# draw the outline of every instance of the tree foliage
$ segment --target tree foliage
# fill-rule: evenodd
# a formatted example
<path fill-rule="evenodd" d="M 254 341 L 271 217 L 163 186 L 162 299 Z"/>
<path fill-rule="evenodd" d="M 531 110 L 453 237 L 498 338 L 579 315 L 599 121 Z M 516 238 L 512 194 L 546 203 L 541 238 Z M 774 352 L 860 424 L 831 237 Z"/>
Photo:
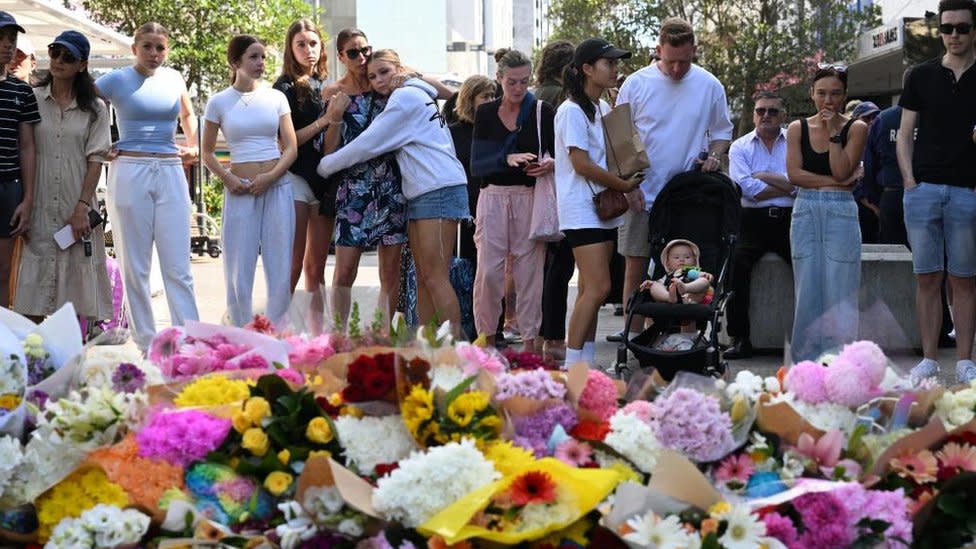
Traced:
<path fill-rule="evenodd" d="M 879 14 L 876 6 L 861 12 L 852 11 L 846 0 L 655 0 L 554 0 L 549 11 L 555 22 L 554 37 L 577 41 L 594 36 L 601 36 L 635 53 L 634 59 L 624 70 L 631 72 L 647 64 L 656 42 L 657 30 L 665 18 L 678 15 L 690 22 L 695 29 L 698 46 L 698 62 L 718 78 L 725 86 L 733 118 L 738 118 L 740 134 L 751 128 L 751 111 L 754 93 L 763 89 L 777 89 L 808 81 L 818 61 L 851 61 L 855 52 L 858 34 L 879 24 Z M 803 110 L 802 106 L 793 105 L 793 111 Z M 804 98 L 803 92 L 791 95 Z"/>
<path fill-rule="evenodd" d="M 266 71 L 269 76 L 277 73 L 277 57 L 274 52 L 281 49 L 289 24 L 297 18 L 313 16 L 312 8 L 301 0 L 83 0 L 82 4 L 95 20 L 130 36 L 145 22 L 158 22 L 170 31 L 170 52 L 167 62 L 186 77 L 188 86 L 195 92 L 197 107 L 201 107 L 211 92 L 228 84 L 230 72 L 226 59 L 226 48 L 231 37 L 240 33 L 252 34 L 260 38 L 270 49 Z"/>

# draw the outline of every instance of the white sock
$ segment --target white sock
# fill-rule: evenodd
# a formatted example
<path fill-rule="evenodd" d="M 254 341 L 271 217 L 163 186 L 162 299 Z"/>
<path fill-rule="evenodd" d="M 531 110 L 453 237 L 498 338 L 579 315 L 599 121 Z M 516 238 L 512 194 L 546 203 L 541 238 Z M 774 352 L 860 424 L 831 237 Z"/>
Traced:
<path fill-rule="evenodd" d="M 586 361 L 590 366 L 593 366 L 595 362 L 595 342 L 591 341 L 588 341 L 584 343 L 582 350 L 582 360 Z"/>
<path fill-rule="evenodd" d="M 580 362 L 584 362 L 583 355 L 583 351 L 580 349 L 573 349 L 567 347 L 565 359 L 564 363 L 566 368 L 568 368 L 573 365 Z"/>

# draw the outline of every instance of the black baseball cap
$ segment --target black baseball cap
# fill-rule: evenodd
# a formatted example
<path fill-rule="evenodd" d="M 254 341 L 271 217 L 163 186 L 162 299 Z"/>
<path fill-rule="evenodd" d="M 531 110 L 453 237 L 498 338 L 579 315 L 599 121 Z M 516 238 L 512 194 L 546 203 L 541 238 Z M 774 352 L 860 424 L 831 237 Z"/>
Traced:
<path fill-rule="evenodd" d="M 90 44 L 88 40 L 82 33 L 72 30 L 67 30 L 58 35 L 52 43 L 48 45 L 49 48 L 55 45 L 59 45 L 65 48 L 77 59 L 84 61 L 89 58 L 90 50 Z"/>
<path fill-rule="evenodd" d="M 9 13 L 5 11 L 0 11 L 0 28 L 3 28 L 11 26 L 15 27 L 20 33 L 26 33 L 25 29 L 17 23 L 14 17 Z"/>
<path fill-rule="evenodd" d="M 574 54 L 573 62 L 576 67 L 582 67 L 583 64 L 591 64 L 595 61 L 601 58 L 616 59 L 627 59 L 633 56 L 631 52 L 617 48 L 606 40 L 598 38 L 590 38 L 580 43 L 576 48 Z"/>

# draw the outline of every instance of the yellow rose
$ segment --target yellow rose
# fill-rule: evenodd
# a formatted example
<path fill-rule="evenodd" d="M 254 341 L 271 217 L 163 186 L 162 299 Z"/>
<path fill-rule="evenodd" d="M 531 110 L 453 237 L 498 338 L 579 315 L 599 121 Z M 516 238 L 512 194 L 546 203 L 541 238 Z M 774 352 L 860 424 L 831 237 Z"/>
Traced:
<path fill-rule="evenodd" d="M 277 453 L 277 457 L 282 464 L 287 465 L 290 460 L 290 452 L 288 449 L 284 449 Z"/>
<path fill-rule="evenodd" d="M 334 435 L 328 421 L 323 417 L 319 416 L 311 420 L 307 426 L 306 431 L 306 436 L 309 441 L 320 444 L 326 444 L 333 440 Z"/>
<path fill-rule="evenodd" d="M 331 452 L 324 450 L 311 450 L 308 455 L 308 460 L 314 457 L 318 457 L 331 458 Z"/>
<path fill-rule="evenodd" d="M 264 456 L 267 452 L 269 448 L 269 440 L 264 431 L 259 428 L 250 428 L 245 431 L 242 438 L 242 447 L 248 450 L 254 455 L 260 457 Z"/>
<path fill-rule="evenodd" d="M 278 496 L 285 492 L 291 485 L 293 478 L 291 474 L 279 471 L 274 471 L 267 476 L 264 481 L 264 486 L 273 496 Z"/>
<path fill-rule="evenodd" d="M 245 402 L 244 409 L 244 413 L 251 421 L 254 425 L 260 425 L 262 419 L 271 415 L 271 409 L 267 400 L 261 397 L 252 397 Z"/>
<path fill-rule="evenodd" d="M 460 427 L 465 427 L 469 425 L 474 415 L 474 411 L 460 396 L 451 403 L 447 410 L 447 414 L 448 418 Z"/>
<path fill-rule="evenodd" d="M 232 424 L 234 429 L 239 433 L 243 433 L 252 427 L 253 423 L 245 413 L 241 410 L 235 410 L 232 417 Z"/>

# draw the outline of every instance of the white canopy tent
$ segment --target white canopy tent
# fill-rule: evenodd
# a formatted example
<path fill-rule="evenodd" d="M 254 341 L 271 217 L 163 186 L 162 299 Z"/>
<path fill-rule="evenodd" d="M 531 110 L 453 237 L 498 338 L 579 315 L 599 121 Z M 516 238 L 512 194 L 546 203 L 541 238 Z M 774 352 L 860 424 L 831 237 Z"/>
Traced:
<path fill-rule="evenodd" d="M 132 64 L 131 44 L 132 39 L 89 19 L 84 12 L 67 8 L 54 0 L 0 0 L 0 10 L 13 14 L 19 24 L 24 27 L 36 51 L 39 67 L 47 68 L 46 46 L 51 43 L 58 34 L 65 30 L 75 30 L 84 34 L 92 44 L 89 65 L 92 69 L 109 69 Z"/>

